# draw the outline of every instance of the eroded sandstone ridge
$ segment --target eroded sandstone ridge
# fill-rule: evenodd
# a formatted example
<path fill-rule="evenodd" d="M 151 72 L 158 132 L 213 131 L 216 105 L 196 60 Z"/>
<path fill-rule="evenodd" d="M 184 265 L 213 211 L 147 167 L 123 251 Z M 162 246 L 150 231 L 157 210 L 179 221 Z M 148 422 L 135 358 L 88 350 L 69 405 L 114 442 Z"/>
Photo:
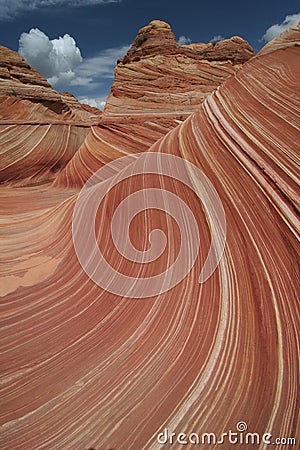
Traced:
<path fill-rule="evenodd" d="M 218 450 L 231 448 L 227 433 L 236 433 L 241 422 L 245 431 L 238 433 L 239 441 L 234 448 L 244 450 L 246 433 L 256 433 L 253 448 L 263 448 L 262 437 L 267 432 L 274 450 L 287 448 L 286 444 L 274 444 L 277 437 L 298 438 L 299 386 L 298 382 L 299 302 L 299 141 L 300 43 L 298 25 L 281 36 L 244 65 L 204 100 L 195 112 L 166 134 L 174 123 L 163 125 L 148 118 L 137 125 L 135 119 L 93 127 L 83 145 L 60 175 L 62 184 L 28 187 L 0 186 L 1 237 L 0 330 L 1 449 L 28 450 L 96 449 L 137 450 L 160 449 L 157 438 L 166 428 L 172 434 L 174 445 L 166 444 L 165 448 L 180 448 L 175 440 L 181 432 L 207 450 L 212 448 L 203 433 L 214 433 Z M 91 218 L 88 200 L 93 195 L 99 200 L 99 192 L 106 192 L 91 229 L 104 256 L 115 271 L 116 282 L 119 273 L 138 278 L 152 278 L 175 263 L 181 245 L 194 246 L 192 238 L 182 245 L 178 224 L 169 214 L 154 208 L 138 214 L 126 231 L 126 214 L 119 220 L 119 238 L 142 252 L 150 248 L 150 233 L 160 228 L 167 236 L 167 246 L 152 264 L 141 264 L 120 254 L 110 233 L 113 216 L 121 202 L 142 189 L 157 188 L 157 200 L 163 189 L 171 192 L 192 210 L 201 235 L 200 247 L 193 267 L 175 287 L 160 294 L 142 299 L 116 295 L 94 283 L 80 265 L 73 244 L 72 219 L 79 192 L 69 186 L 80 187 L 87 176 L 107 162 L 114 161 L 113 172 L 119 176 L 122 172 L 118 157 L 132 155 L 127 171 L 133 174 L 140 160 L 151 153 L 173 155 L 190 161 L 208 177 L 222 202 L 227 222 L 226 247 L 217 269 L 205 283 L 199 284 L 199 275 L 210 249 L 212 233 L 219 230 L 218 219 L 204 205 L 203 179 L 187 167 L 183 172 L 193 185 L 194 190 L 159 171 L 133 175 L 113 188 L 109 174 L 84 193 L 85 202 L 79 218 L 83 227 Z M 166 212 L 173 205 L 164 196 Z M 158 141 L 151 145 L 151 137 L 150 128 Z M 89 233 L 79 235 L 85 244 Z M 145 206 L 150 198 L 144 190 Z M 87 247 L 87 257 L 94 256 Z"/>
<path fill-rule="evenodd" d="M 0 181 L 17 183 L 20 179 L 21 184 L 36 183 L 53 179 L 56 172 L 68 162 L 75 153 L 87 135 L 91 125 L 98 122 L 101 112 L 81 104 L 71 94 L 65 93 L 60 94 L 52 88 L 48 82 L 17 53 L 5 47 L 0 46 L 0 150 L 1 154 L 0 167 Z"/>
<path fill-rule="evenodd" d="M 196 110 L 205 97 L 236 71 L 239 66 L 254 55 L 254 51 L 246 41 L 237 36 L 215 43 L 206 44 L 202 43 L 179 46 L 169 24 L 156 20 L 140 29 L 126 56 L 119 61 L 115 71 L 115 78 L 105 109 L 105 114 L 111 115 L 128 114 L 187 114 Z"/>
<path fill-rule="evenodd" d="M 104 117 L 99 117 L 99 111 L 86 105 L 82 105 L 70 93 L 57 93 L 36 70 L 29 66 L 19 54 L 0 46 L 0 131 L 0 147 L 2 154 L 0 165 L 0 181 L 24 185 L 56 180 L 54 185 L 81 187 L 93 171 L 96 159 L 100 167 L 103 162 L 103 153 L 91 143 L 95 138 L 105 143 L 100 148 L 110 147 L 116 134 L 123 140 L 125 146 L 120 142 L 119 152 L 133 145 L 136 152 L 143 151 L 175 126 L 197 108 L 204 98 L 237 70 L 240 65 L 255 54 L 247 42 L 237 36 L 214 44 L 192 44 L 188 46 L 179 46 L 169 24 L 161 21 L 152 21 L 149 25 L 141 29 L 127 54 L 117 65 L 114 82 L 106 104 Z M 90 125 L 99 124 L 86 141 Z M 131 131 L 131 138 L 136 135 L 135 140 L 128 139 L 128 126 Z"/>
<path fill-rule="evenodd" d="M 246 41 L 238 36 L 215 43 L 206 44 L 202 43 L 179 46 L 169 24 L 155 19 L 148 25 L 140 29 L 131 47 L 123 58 L 119 60 L 115 72 L 115 77 L 100 125 L 94 128 L 76 154 L 57 176 L 53 185 L 63 187 L 82 187 L 95 169 L 110 161 L 110 158 L 120 157 L 129 151 L 138 152 L 144 151 L 152 144 L 186 118 L 191 112 L 196 110 L 209 93 L 216 89 L 221 83 L 236 72 L 240 66 L 254 55 L 253 49 Z"/>

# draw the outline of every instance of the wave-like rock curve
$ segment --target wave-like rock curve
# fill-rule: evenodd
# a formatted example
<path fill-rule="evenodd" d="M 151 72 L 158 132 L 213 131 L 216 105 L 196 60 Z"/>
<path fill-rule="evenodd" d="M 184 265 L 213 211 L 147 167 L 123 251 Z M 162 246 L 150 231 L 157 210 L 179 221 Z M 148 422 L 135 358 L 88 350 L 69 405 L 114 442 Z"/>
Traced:
<path fill-rule="evenodd" d="M 110 233 L 110 222 L 116 208 L 132 191 L 155 187 L 171 190 L 190 207 L 198 223 L 201 235 L 200 251 L 193 268 L 178 285 L 165 293 L 144 300 L 119 297 L 99 287 L 90 280 L 78 262 L 72 242 L 72 216 L 78 193 L 67 189 L 51 188 L 2 188 L 0 192 L 2 207 L 2 263 L 1 341 L 1 448 L 27 449 L 158 449 L 157 435 L 165 429 L 175 433 L 215 433 L 219 439 L 222 433 L 237 432 L 237 423 L 245 422 L 249 432 L 272 435 L 271 442 L 280 437 L 297 437 L 298 391 L 298 359 L 299 225 L 298 215 L 299 113 L 299 45 L 281 45 L 280 49 L 251 59 L 240 71 L 206 99 L 197 112 L 150 147 L 151 152 L 179 156 L 193 163 L 210 179 L 222 202 L 227 222 L 227 238 L 224 254 L 217 269 L 206 283 L 198 284 L 198 277 L 210 247 L 211 230 L 207 213 L 203 206 L 199 181 L 192 171 L 186 171 L 194 186 L 194 192 L 170 177 L 152 174 L 131 177 L 128 183 L 117 186 L 107 195 L 95 221 L 96 236 L 100 247 L 115 269 L 136 277 L 154 276 L 175 260 L 180 244 L 177 224 L 161 211 L 154 210 L 137 216 L 130 231 L 132 242 L 140 251 L 149 247 L 149 232 L 156 228 L 164 230 L 168 237 L 167 249 L 154 264 L 140 265 L 120 257 L 113 244 Z M 88 207 L 82 211 L 82 222 L 88 220 Z M 224 443 L 215 443 L 214 448 L 226 448 L 226 438 Z M 111 178 L 98 185 L 109 187 Z M 274 449 L 286 448 L 285 444 L 275 444 Z M 242 449 L 246 444 L 239 442 L 234 447 Z M 213 448 L 206 441 L 201 448 Z M 115 174 L 120 169 L 116 159 Z M 253 448 L 264 448 L 255 442 Z"/>
<path fill-rule="evenodd" d="M 91 126 L 99 122 L 102 113 L 95 108 L 90 108 L 80 104 L 75 97 L 67 93 L 59 93 L 53 89 L 47 81 L 17 53 L 5 47 L 0 46 L 0 182 L 16 184 L 27 184 L 51 181 L 60 170 L 74 155 L 86 137 Z"/>

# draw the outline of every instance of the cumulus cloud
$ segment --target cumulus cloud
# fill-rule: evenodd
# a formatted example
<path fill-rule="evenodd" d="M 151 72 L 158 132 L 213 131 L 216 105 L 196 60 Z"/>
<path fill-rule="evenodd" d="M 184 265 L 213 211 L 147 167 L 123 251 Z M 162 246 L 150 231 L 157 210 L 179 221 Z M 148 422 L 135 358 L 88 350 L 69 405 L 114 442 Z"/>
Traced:
<path fill-rule="evenodd" d="M 220 34 L 218 35 L 213 36 L 213 38 L 209 41 L 214 43 L 225 39 L 222 35 L 221 35 Z"/>
<path fill-rule="evenodd" d="M 124 45 L 103 50 L 93 57 L 83 59 L 74 39 L 67 34 L 57 39 L 50 40 L 46 34 L 37 28 L 31 29 L 29 33 L 22 33 L 19 42 L 19 52 L 26 60 L 31 65 L 41 73 L 53 86 L 66 85 L 82 87 L 88 90 L 97 89 L 104 79 L 114 79 L 114 69 L 118 59 L 125 55 L 130 45 Z"/>
<path fill-rule="evenodd" d="M 101 110 L 103 110 L 105 106 L 106 102 L 106 98 L 102 97 L 103 98 L 85 97 L 79 97 L 78 99 L 81 103 L 86 104 L 91 106 L 96 107 Z"/>
<path fill-rule="evenodd" d="M 283 21 L 282 23 L 273 25 L 268 28 L 263 36 L 262 35 L 261 41 L 265 42 L 269 42 L 270 41 L 292 25 L 300 21 L 300 13 L 296 13 L 298 14 L 287 15 Z"/>
<path fill-rule="evenodd" d="M 82 7 L 95 5 L 99 5 L 111 3 L 119 3 L 123 0 L 0 0 L 0 20 L 9 20 L 25 12 L 29 12 L 37 10 L 44 10 L 48 8 L 63 7 Z"/>
<path fill-rule="evenodd" d="M 67 34 L 57 39 L 50 40 L 47 35 L 37 28 L 29 30 L 29 33 L 22 33 L 19 42 L 19 53 L 25 58 L 27 62 L 39 71 L 53 85 L 65 83 L 71 81 L 75 76 L 74 69 L 82 62 L 82 58 L 80 50 L 76 45 L 75 40 Z"/>
<path fill-rule="evenodd" d="M 191 43 L 191 39 L 190 38 L 183 35 L 179 37 L 178 42 L 179 45 L 186 45 Z"/>

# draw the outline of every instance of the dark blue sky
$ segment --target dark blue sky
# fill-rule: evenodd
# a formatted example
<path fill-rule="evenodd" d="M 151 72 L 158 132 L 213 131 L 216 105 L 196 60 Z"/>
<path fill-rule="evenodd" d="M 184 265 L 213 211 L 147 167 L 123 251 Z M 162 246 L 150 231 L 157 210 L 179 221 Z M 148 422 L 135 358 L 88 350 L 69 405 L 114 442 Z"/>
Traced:
<path fill-rule="evenodd" d="M 119 50 L 125 46 L 131 44 L 139 28 L 145 25 L 154 19 L 160 19 L 169 22 L 177 38 L 183 35 L 190 38 L 192 42 L 208 42 L 213 36 L 218 35 L 229 37 L 233 35 L 239 35 L 247 40 L 257 52 L 263 44 L 260 40 L 268 28 L 273 25 L 282 23 L 286 16 L 295 14 L 299 12 L 298 2 L 294 0 L 255 0 L 244 2 L 237 0 L 220 1 L 174 0 L 153 0 L 148 2 L 140 0 L 123 0 L 119 2 L 104 4 L 73 7 L 74 3 L 69 0 L 49 0 L 45 2 L 56 6 L 40 7 L 42 2 L 34 1 L 31 11 L 24 7 L 26 0 L 0 0 L 0 11 L 2 4 L 12 4 L 15 8 L 13 12 L 9 11 L 4 18 L 0 16 L 0 44 L 18 51 L 19 43 L 19 38 L 22 32 L 28 32 L 33 28 L 37 28 L 45 33 L 51 40 L 67 33 L 74 38 L 85 62 L 90 58 L 100 57 L 96 60 L 90 59 L 90 64 L 101 64 L 100 55 L 108 56 L 107 49 L 111 49 L 112 59 L 115 48 L 117 58 Z M 106 73 L 102 80 L 91 83 L 85 87 L 84 83 L 75 85 L 62 84 L 53 86 L 59 90 L 68 90 L 78 96 L 105 97 L 112 81 L 111 76 Z M 93 0 L 76 1 L 81 4 L 93 3 Z"/>

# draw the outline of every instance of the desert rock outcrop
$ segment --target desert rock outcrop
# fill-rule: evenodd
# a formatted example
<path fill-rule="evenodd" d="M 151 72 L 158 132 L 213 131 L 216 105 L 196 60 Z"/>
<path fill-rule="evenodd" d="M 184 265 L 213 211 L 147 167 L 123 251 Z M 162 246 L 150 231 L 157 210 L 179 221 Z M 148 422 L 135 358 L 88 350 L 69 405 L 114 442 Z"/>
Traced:
<path fill-rule="evenodd" d="M 224 40 L 215 44 L 195 44 L 179 46 L 169 24 L 156 20 L 139 30 L 136 39 L 124 58 L 120 59 L 115 70 L 115 79 L 105 107 L 105 115 L 115 115 L 150 114 L 154 115 L 165 114 L 188 114 L 196 110 L 201 102 L 228 77 L 234 74 L 239 66 L 254 55 L 253 49 L 246 41 L 239 37 Z"/>
<path fill-rule="evenodd" d="M 65 93 L 60 94 L 52 88 L 48 82 L 17 53 L 4 47 L 0 47 L 0 151 L 1 155 L 0 166 L 0 181 L 4 182 L 25 184 L 38 183 L 52 180 L 58 170 L 70 160 L 86 137 L 92 124 L 98 123 L 101 115 L 100 111 L 80 104 L 71 94 Z"/>
<path fill-rule="evenodd" d="M 228 432 L 238 433 L 239 441 L 233 447 L 243 450 L 247 433 L 255 433 L 253 448 L 263 448 L 262 437 L 268 432 L 273 449 L 281 450 L 287 445 L 274 443 L 277 437 L 298 437 L 299 383 L 299 230 L 299 81 L 299 38 L 296 29 L 289 34 L 286 47 L 282 36 L 279 48 L 253 58 L 205 99 L 196 112 L 166 134 L 158 128 L 157 141 L 146 150 L 151 138 L 134 128 L 135 117 L 127 125 L 128 142 L 124 128 L 112 123 L 93 128 L 83 147 L 70 162 L 69 169 L 64 175 L 64 185 L 17 188 L 1 185 L 1 279 L 0 327 L 1 407 L 0 411 L 1 449 L 81 449 L 154 450 L 162 448 L 156 437 L 166 429 L 177 438 L 181 432 L 207 450 L 213 447 L 206 433 L 215 433 L 214 449 L 229 449 Z M 69 187 L 98 168 L 106 162 L 115 160 L 114 171 L 83 192 L 84 204 L 78 219 L 83 228 L 92 218 L 88 200 L 106 192 L 94 219 L 90 233 L 114 270 L 117 281 L 120 273 L 136 280 L 155 277 L 175 262 L 182 246 L 194 247 L 193 238 L 182 244 L 179 225 L 170 213 L 174 196 L 180 200 L 177 212 L 187 226 L 185 204 L 190 208 L 201 235 L 200 246 L 193 266 L 177 285 L 159 294 L 143 299 L 117 295 L 93 282 L 83 269 L 74 248 L 73 213 L 80 192 Z M 203 174 L 208 178 L 221 200 L 227 223 L 226 244 L 217 268 L 208 280 L 200 285 L 199 275 L 210 249 L 213 234 L 221 229 L 212 208 L 206 208 Z M 131 195 L 143 190 L 145 210 L 134 216 L 130 227 L 126 228 L 126 213 L 120 218 L 117 241 L 135 247 L 136 259 L 121 255 L 112 236 L 112 224 L 116 208 Z M 175 179 L 176 171 L 164 177 L 159 163 L 156 172 L 146 166 L 149 154 L 176 156 L 194 164 L 203 175 L 186 166 L 182 173 L 191 181 L 192 189 Z M 151 233 L 160 229 L 166 234 L 166 246 L 153 263 L 138 262 L 151 248 Z M 117 158 L 122 155 L 133 155 L 125 169 L 131 176 L 112 186 L 123 171 Z M 160 200 L 162 192 L 165 209 L 153 207 L 153 199 Z M 134 171 L 141 161 L 145 171 L 137 176 Z M 140 140 L 141 155 L 135 154 L 135 144 Z M 85 173 L 77 169 L 82 162 L 88 166 Z M 87 258 L 92 258 L 95 252 L 86 247 Z M 79 235 L 85 245 L 89 232 Z M 165 448 L 179 447 L 175 440 Z M 160 127 L 152 121 L 147 127 Z M 175 195 L 167 198 L 165 191 Z"/>

